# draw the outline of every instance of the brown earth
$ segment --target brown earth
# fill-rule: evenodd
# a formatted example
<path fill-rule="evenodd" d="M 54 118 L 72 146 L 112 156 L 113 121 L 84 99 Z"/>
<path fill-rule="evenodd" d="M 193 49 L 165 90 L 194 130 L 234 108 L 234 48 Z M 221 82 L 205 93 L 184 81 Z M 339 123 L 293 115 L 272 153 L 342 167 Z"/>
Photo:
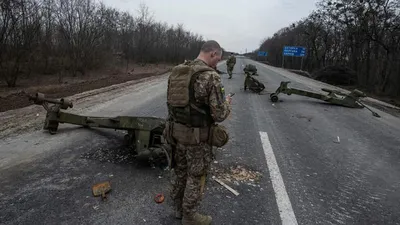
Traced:
<path fill-rule="evenodd" d="M 34 104 L 28 100 L 28 95 L 32 95 L 38 92 L 44 93 L 48 98 L 60 98 L 91 90 L 139 79 L 163 74 L 169 71 L 171 67 L 170 65 L 148 65 L 146 66 L 137 66 L 128 73 L 120 72 L 119 70 L 97 71 L 91 73 L 84 76 L 70 77 L 71 76 L 62 77 L 62 79 L 56 75 L 50 76 L 41 76 L 29 79 L 27 78 L 18 80 L 19 87 L 13 88 L 9 88 L 5 87 L 5 84 L 0 84 L 0 112 L 16 109 L 28 106 Z"/>

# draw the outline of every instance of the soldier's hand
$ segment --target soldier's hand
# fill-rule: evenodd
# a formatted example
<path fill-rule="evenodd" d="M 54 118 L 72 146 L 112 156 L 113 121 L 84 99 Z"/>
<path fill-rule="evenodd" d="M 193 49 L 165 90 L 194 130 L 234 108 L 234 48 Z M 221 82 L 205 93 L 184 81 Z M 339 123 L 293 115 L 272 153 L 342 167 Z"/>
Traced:
<path fill-rule="evenodd" d="M 230 105 L 231 103 L 232 97 L 229 95 L 226 96 L 226 100 Z"/>

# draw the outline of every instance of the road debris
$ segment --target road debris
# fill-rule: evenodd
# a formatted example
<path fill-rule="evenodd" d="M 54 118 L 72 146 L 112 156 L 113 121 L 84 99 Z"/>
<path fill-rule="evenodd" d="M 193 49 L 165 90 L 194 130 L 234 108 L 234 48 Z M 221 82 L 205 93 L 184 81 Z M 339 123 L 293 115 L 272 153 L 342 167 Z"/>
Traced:
<path fill-rule="evenodd" d="M 238 196 L 239 194 L 238 192 L 230 187 L 220 180 L 214 176 L 213 179 L 221 185 L 223 186 L 235 195 Z"/>
<path fill-rule="evenodd" d="M 101 196 L 103 201 L 104 200 L 107 198 L 106 194 L 111 191 L 111 185 L 109 181 L 104 182 L 100 183 L 99 183 L 92 186 L 92 192 L 95 197 Z"/>
<path fill-rule="evenodd" d="M 164 195 L 160 193 L 161 194 L 157 194 L 154 199 L 156 203 L 160 204 L 160 203 L 164 202 L 165 197 L 164 196 Z"/>
<path fill-rule="evenodd" d="M 336 143 L 340 143 L 340 139 L 338 135 L 337 138 L 338 139 L 333 141 Z"/>
<path fill-rule="evenodd" d="M 253 182 L 259 178 L 261 174 L 262 173 L 252 171 L 245 168 L 239 165 L 238 166 L 231 168 L 230 167 L 231 174 L 224 174 L 226 175 L 225 178 L 230 180 L 243 181 L 248 181 Z"/>
<path fill-rule="evenodd" d="M 254 186 L 258 186 L 259 185 L 255 185 L 259 180 L 261 176 L 261 173 L 253 171 L 250 170 L 243 167 L 244 166 L 236 165 L 238 166 L 234 166 L 227 168 L 220 169 L 216 168 L 212 168 L 213 174 L 221 180 L 233 184 L 231 185 L 239 186 L 240 183 L 244 183 L 247 185 Z"/>

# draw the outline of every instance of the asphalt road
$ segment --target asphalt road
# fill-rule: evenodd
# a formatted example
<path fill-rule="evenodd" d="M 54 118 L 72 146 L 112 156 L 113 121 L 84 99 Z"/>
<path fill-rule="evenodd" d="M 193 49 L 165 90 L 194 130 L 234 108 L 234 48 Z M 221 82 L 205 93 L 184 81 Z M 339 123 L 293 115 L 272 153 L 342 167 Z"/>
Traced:
<path fill-rule="evenodd" d="M 208 177 L 206 194 L 201 205 L 201 211 L 212 215 L 215 224 L 400 224 L 400 119 L 380 111 L 381 118 L 373 117 L 368 110 L 347 108 L 329 105 L 316 100 L 298 96 L 280 95 L 280 101 L 274 104 L 269 99 L 269 93 L 275 91 L 281 81 L 292 80 L 291 86 L 316 91 L 325 85 L 285 71 L 256 63 L 259 73 L 258 79 L 266 85 L 266 94 L 260 95 L 241 90 L 243 83 L 242 65 L 249 63 L 248 59 L 238 58 L 234 71 L 233 79 L 227 79 L 228 75 L 222 75 L 226 92 L 235 92 L 232 115 L 223 123 L 229 129 L 231 140 L 224 148 L 217 151 L 217 157 L 213 164 L 212 174 Z M 28 133 L 2 141 L 0 147 L 0 188 L 0 220 L 2 224 L 180 224 L 173 216 L 168 194 L 170 175 L 167 171 L 136 160 L 122 146 L 123 134 L 115 131 L 95 129 L 89 130 L 61 123 L 59 133 L 53 136 L 43 132 Z M 166 117 L 166 76 L 144 88 L 133 88 L 132 92 L 92 109 L 91 113 L 105 116 L 126 115 Z M 105 203 L 91 195 L 91 185 L 106 180 L 110 180 L 113 189 Z M 240 194 L 235 195 L 212 179 L 212 175 L 221 178 L 231 177 L 225 182 Z M 167 196 L 164 203 L 156 204 L 153 199 L 157 193 L 163 193 Z M 231 168 L 242 168 L 244 172 L 234 175 Z M 261 175 L 258 179 L 250 176 L 256 171 Z M 218 70 L 227 71 L 223 63 Z"/>

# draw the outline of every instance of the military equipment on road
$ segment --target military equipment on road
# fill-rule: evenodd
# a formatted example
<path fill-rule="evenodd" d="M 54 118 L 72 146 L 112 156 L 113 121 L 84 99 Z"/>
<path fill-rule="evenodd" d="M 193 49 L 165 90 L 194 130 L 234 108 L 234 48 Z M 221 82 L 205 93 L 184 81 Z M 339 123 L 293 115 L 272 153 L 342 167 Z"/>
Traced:
<path fill-rule="evenodd" d="M 252 64 L 247 64 L 244 68 L 243 70 L 245 74 L 244 89 L 246 92 L 247 88 L 254 92 L 258 94 L 264 90 L 265 88 L 264 84 L 259 81 L 255 78 L 252 76 L 258 76 L 257 71 L 257 67 Z"/>
<path fill-rule="evenodd" d="M 247 64 L 244 68 L 243 71 L 246 73 L 244 74 L 249 73 L 250 75 L 257 76 L 258 76 L 257 71 L 257 69 L 255 65 L 251 64 Z"/>
<path fill-rule="evenodd" d="M 258 94 L 260 94 L 265 88 L 264 84 L 259 81 L 255 78 L 253 77 L 248 73 L 244 74 L 246 75 L 244 85 L 244 89 L 246 92 L 247 88 L 252 91 Z"/>
<path fill-rule="evenodd" d="M 29 96 L 29 99 L 38 105 L 42 105 L 45 109 L 47 111 L 43 129 L 48 130 L 50 134 L 56 134 L 60 123 L 65 123 L 79 125 L 88 128 L 93 127 L 114 129 L 117 130 L 124 130 L 128 133 L 124 136 L 125 145 L 133 150 L 136 155 L 150 155 L 150 160 L 152 160 L 154 156 L 165 156 L 169 167 L 171 166 L 171 152 L 163 137 L 163 131 L 165 127 L 165 119 L 162 118 L 150 117 L 119 116 L 115 117 L 95 117 L 78 115 L 61 111 L 73 107 L 73 104 L 69 101 L 65 99 L 58 100 L 45 98 L 44 94 L 38 93 L 34 96 Z"/>
<path fill-rule="evenodd" d="M 321 90 L 329 94 L 322 94 L 298 89 L 294 88 L 289 88 L 288 85 L 290 81 L 281 82 L 280 86 L 275 92 L 270 95 L 271 102 L 275 102 L 279 101 L 278 96 L 281 92 L 288 95 L 294 94 L 308 97 L 322 100 L 328 102 L 332 104 L 337 105 L 353 108 L 367 108 L 376 117 L 381 117 L 377 113 L 373 111 L 362 103 L 359 99 L 362 97 L 366 97 L 366 94 L 356 89 L 351 92 L 352 93 L 347 94 L 334 90 L 322 88 Z"/>

